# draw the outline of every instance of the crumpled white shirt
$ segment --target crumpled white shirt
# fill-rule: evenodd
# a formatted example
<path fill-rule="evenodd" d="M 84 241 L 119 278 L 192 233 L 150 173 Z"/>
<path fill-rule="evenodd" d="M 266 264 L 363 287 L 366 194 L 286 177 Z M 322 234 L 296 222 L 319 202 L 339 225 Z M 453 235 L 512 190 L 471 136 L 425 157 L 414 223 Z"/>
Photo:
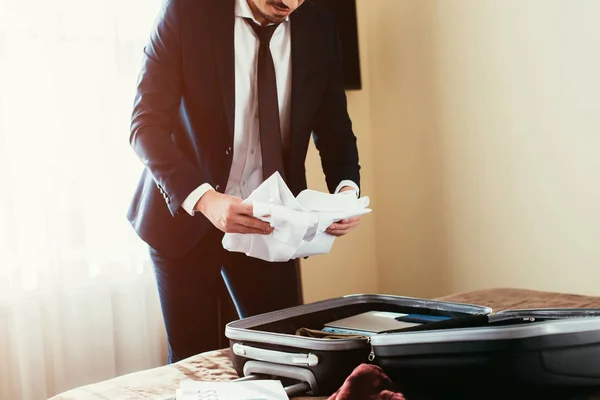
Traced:
<path fill-rule="evenodd" d="M 303 191 L 295 198 L 279 174 L 275 173 L 261 184 L 244 202 L 253 205 L 254 216 L 270 224 L 275 229 L 270 235 L 226 233 L 221 241 L 225 249 L 234 252 L 242 252 L 249 256 L 273 262 L 282 262 L 297 258 L 329 253 L 336 237 L 324 231 L 333 223 L 343 219 L 366 214 L 372 211 L 369 207 L 369 197 L 356 198 L 356 193 L 352 191 L 330 194 L 307 189 Z"/>

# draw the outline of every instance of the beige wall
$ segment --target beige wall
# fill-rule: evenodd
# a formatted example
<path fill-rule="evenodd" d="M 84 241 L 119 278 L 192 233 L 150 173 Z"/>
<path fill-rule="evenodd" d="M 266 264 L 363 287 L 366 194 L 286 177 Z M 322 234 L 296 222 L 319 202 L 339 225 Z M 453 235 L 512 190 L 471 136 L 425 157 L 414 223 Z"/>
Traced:
<path fill-rule="evenodd" d="M 379 282 L 379 292 L 428 297 L 438 295 L 446 281 L 444 266 L 445 262 L 444 245 L 445 236 L 442 213 L 440 149 L 439 132 L 436 119 L 432 109 L 436 102 L 435 59 L 434 2 L 394 0 L 389 1 L 367 0 L 370 12 L 362 18 L 368 18 L 370 54 L 371 104 L 372 136 L 375 165 L 376 189 L 374 196 L 374 213 L 376 224 Z"/>
<path fill-rule="evenodd" d="M 304 261 L 303 273 L 306 301 L 359 292 L 378 292 L 427 297 L 487 287 L 518 287 L 600 295 L 600 88 L 600 0 L 357 0 L 364 90 L 349 93 L 349 106 L 359 141 L 363 171 L 363 192 L 371 197 L 374 213 L 366 218 L 359 230 L 335 243 L 333 253 Z M 309 180 L 312 187 L 325 188 L 316 151 L 309 153 Z"/>
<path fill-rule="evenodd" d="M 427 296 L 488 287 L 506 286 L 596 294 L 600 295 L 600 115 L 600 3 L 595 0 L 484 0 L 358 0 L 364 13 L 360 17 L 368 27 L 370 95 L 371 134 L 375 183 L 374 203 L 380 292 Z"/>

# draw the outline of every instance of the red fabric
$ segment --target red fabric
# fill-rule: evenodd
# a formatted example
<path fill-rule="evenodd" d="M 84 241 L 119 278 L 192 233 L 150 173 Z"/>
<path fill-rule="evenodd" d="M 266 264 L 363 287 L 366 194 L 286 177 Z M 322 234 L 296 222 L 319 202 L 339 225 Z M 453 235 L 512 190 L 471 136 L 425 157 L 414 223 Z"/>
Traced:
<path fill-rule="evenodd" d="M 393 383 L 380 367 L 368 364 L 361 364 L 351 373 L 342 386 L 337 392 L 330 396 L 328 400 L 406 400 L 402 394 L 396 391 L 395 385 Z"/>

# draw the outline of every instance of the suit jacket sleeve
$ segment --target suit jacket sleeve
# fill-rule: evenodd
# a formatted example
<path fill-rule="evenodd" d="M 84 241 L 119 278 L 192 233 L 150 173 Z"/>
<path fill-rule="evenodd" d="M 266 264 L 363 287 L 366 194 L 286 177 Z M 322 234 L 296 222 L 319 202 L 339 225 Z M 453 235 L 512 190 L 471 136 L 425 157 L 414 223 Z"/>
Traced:
<path fill-rule="evenodd" d="M 168 0 L 158 16 L 156 25 L 144 50 L 143 65 L 139 76 L 131 123 L 130 143 L 137 155 L 151 174 L 162 193 L 172 215 L 176 214 L 185 198 L 202 183 L 201 171 L 188 160 L 171 139 L 171 135 L 174 131 L 178 122 L 178 115 L 182 92 L 182 53 L 178 19 L 177 0 Z"/>
<path fill-rule="evenodd" d="M 313 136 L 316 147 L 320 154 L 322 166 L 329 191 L 333 193 L 339 183 L 343 180 L 351 180 L 360 186 L 360 170 L 356 138 L 352 129 L 352 124 L 347 109 L 347 101 L 345 93 L 343 75 L 342 58 L 339 37 L 334 29 L 332 44 L 333 51 L 328 73 L 328 85 L 322 98 L 313 125 Z"/>

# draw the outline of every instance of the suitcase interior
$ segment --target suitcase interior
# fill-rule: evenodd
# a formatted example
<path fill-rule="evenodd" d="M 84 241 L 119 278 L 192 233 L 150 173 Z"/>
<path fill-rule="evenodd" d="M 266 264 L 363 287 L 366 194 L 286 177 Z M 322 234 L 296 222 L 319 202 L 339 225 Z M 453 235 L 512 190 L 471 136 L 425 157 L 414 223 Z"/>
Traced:
<path fill-rule="evenodd" d="M 327 395 L 337 390 L 356 366 L 368 362 L 371 346 L 367 339 L 322 339 L 301 337 L 295 335 L 298 328 L 322 329 L 325 323 L 369 311 L 384 311 L 462 317 L 473 315 L 487 315 L 492 311 L 488 307 L 387 295 L 353 295 L 309 304 L 231 322 L 226 326 L 226 335 L 230 340 L 233 364 L 239 376 L 244 376 L 244 364 L 253 359 L 235 354 L 233 350 L 236 343 L 256 348 L 288 353 L 309 353 L 317 356 L 319 361 L 316 366 L 298 366 L 309 370 L 314 374 L 319 388 L 311 392 L 315 395 Z"/>
<path fill-rule="evenodd" d="M 550 398 L 565 399 L 579 393 L 587 393 L 600 387 L 600 309 L 537 309 L 533 310 L 510 310 L 489 316 L 488 322 L 478 319 L 478 326 L 455 329 L 440 329 L 433 323 L 415 332 L 391 333 L 372 339 L 375 356 L 374 362 L 382 367 L 391 379 L 398 384 L 405 394 L 415 397 L 424 395 L 428 398 L 445 398 L 450 394 L 463 398 L 480 397 L 486 392 L 486 397 L 501 398 L 533 398 Z M 492 392 L 489 382 L 494 382 Z"/>

